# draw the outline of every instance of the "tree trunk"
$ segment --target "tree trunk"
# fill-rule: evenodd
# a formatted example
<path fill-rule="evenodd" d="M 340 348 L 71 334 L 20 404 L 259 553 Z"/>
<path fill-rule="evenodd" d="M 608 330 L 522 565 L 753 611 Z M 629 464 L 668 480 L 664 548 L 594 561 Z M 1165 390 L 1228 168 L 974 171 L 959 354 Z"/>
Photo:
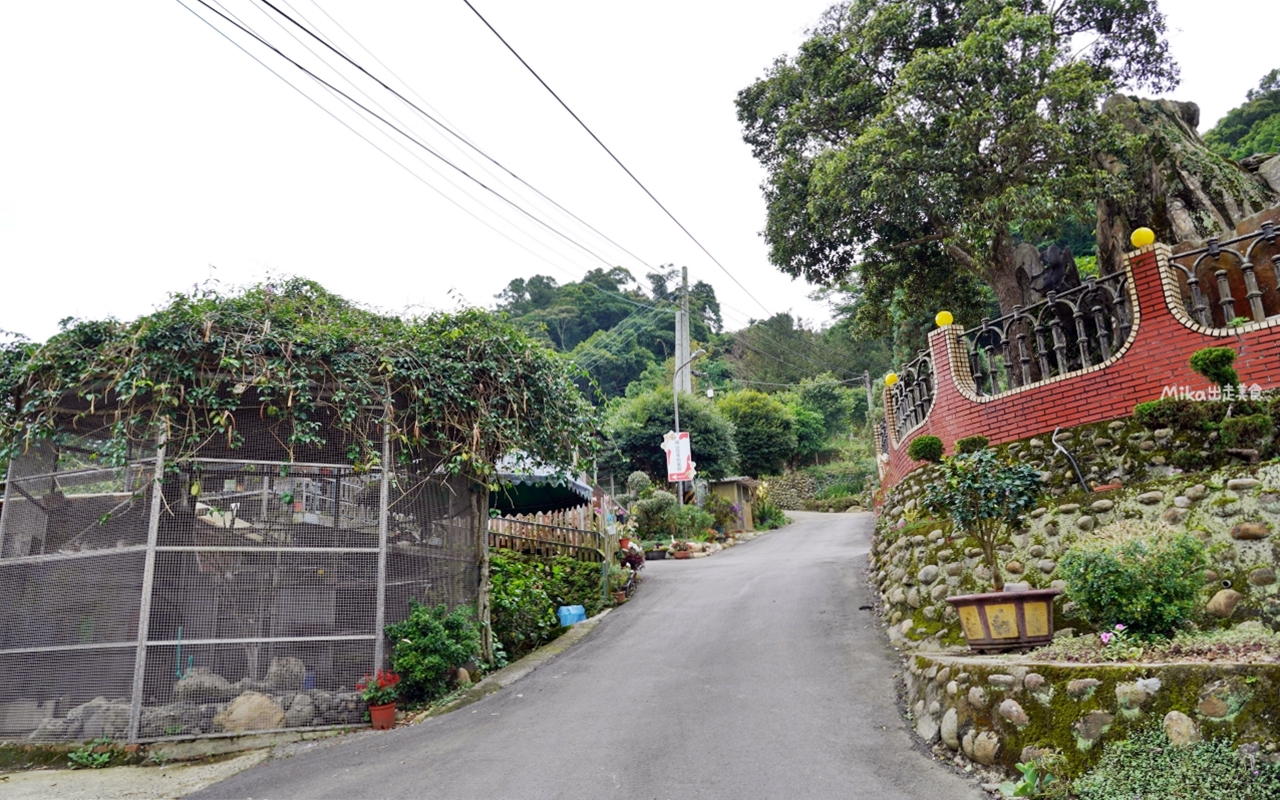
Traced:
<path fill-rule="evenodd" d="M 997 235 L 992 247 L 992 262 L 987 279 L 996 295 L 1001 315 L 1011 314 L 1015 306 L 1025 305 L 1023 292 L 1018 280 L 1018 264 L 1015 247 L 1011 238 L 1006 232 Z"/>

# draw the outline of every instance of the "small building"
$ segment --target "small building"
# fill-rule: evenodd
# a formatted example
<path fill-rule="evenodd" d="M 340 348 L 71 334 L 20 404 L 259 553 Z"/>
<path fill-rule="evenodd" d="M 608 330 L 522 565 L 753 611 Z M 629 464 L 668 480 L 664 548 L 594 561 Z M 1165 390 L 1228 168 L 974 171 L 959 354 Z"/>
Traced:
<path fill-rule="evenodd" d="M 735 476 L 722 479 L 708 481 L 708 491 L 715 494 L 729 502 L 739 510 L 739 516 L 742 529 L 748 531 L 754 530 L 753 512 L 752 507 L 756 489 L 760 485 L 760 481 L 744 476 Z"/>

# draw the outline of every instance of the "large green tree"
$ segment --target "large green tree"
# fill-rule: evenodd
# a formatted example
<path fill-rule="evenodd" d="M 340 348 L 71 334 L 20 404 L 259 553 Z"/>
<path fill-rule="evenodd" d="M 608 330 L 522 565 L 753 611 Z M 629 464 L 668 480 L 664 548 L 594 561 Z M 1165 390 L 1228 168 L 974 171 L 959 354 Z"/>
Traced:
<path fill-rule="evenodd" d="M 794 420 L 785 405 L 773 397 L 755 390 L 746 390 L 725 395 L 717 405 L 734 426 L 734 440 L 738 453 L 738 471 L 753 477 L 778 474 L 795 453 L 797 444 Z"/>
<path fill-rule="evenodd" d="M 1237 159 L 1245 158 L 1256 153 L 1280 153 L 1280 68 L 1271 71 L 1262 78 L 1257 89 L 1248 91 L 1244 104 L 1228 112 L 1204 137 L 1206 143 L 1216 152 L 1225 157 Z"/>
<path fill-rule="evenodd" d="M 609 450 L 604 466 L 622 479 L 631 471 L 643 471 L 656 481 L 666 482 L 666 454 L 661 448 L 664 435 L 673 428 L 674 404 L 671 389 L 667 387 L 615 401 L 608 412 L 605 427 Z M 726 477 L 734 467 L 737 457 L 732 423 L 711 402 L 703 398 L 685 394 L 680 397 L 680 428 L 690 433 L 692 457 L 700 476 L 712 479 Z"/>
<path fill-rule="evenodd" d="M 762 78 L 738 94 L 737 106 L 746 141 L 769 174 L 763 186 L 768 212 L 764 233 L 773 263 L 786 273 L 830 286 L 855 274 L 873 309 L 887 307 L 900 287 L 939 309 L 943 298 L 972 298 L 978 281 L 990 285 L 1004 310 L 1022 302 L 1013 251 L 1020 240 L 1039 241 L 1099 192 L 1106 177 L 1093 155 L 1120 134 L 1099 112 L 1100 99 L 1122 86 L 1171 87 L 1178 75 L 1168 56 L 1164 20 L 1154 0 L 852 0 L 829 9 L 795 57 L 778 59 Z"/>

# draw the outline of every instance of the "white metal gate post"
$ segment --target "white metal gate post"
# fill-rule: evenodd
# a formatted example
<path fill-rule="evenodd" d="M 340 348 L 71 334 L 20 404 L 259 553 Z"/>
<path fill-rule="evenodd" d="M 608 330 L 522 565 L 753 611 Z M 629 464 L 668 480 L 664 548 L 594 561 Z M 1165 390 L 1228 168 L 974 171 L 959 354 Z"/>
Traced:
<path fill-rule="evenodd" d="M 374 670 L 372 674 L 376 676 L 378 670 L 383 669 L 385 653 L 384 641 L 387 555 L 388 536 L 390 475 L 392 467 L 390 441 L 390 407 L 388 407 L 383 422 L 382 463 L 382 471 L 380 487 L 379 534 L 376 593 L 375 636 Z"/>
<path fill-rule="evenodd" d="M 157 438 L 155 469 L 151 489 L 152 493 L 148 525 L 148 537 L 143 576 L 137 630 L 137 639 L 127 742 L 132 743 L 138 740 L 142 708 L 146 662 L 146 655 L 158 536 L 158 529 L 162 500 L 162 487 L 165 464 L 166 437 L 162 432 Z"/>

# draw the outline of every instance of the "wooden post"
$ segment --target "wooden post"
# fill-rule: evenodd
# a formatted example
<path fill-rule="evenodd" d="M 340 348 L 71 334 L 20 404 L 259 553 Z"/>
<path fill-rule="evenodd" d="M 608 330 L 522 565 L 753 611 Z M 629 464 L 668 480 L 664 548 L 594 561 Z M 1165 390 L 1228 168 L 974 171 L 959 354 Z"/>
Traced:
<path fill-rule="evenodd" d="M 130 709 L 127 737 L 128 743 L 135 743 L 139 737 L 139 733 L 144 691 L 147 646 L 158 537 L 158 528 L 162 504 L 162 485 L 165 461 L 166 435 L 162 432 L 157 435 L 157 444 L 155 468 L 151 489 L 152 494 L 148 522 L 148 540 L 143 572 Z"/>

